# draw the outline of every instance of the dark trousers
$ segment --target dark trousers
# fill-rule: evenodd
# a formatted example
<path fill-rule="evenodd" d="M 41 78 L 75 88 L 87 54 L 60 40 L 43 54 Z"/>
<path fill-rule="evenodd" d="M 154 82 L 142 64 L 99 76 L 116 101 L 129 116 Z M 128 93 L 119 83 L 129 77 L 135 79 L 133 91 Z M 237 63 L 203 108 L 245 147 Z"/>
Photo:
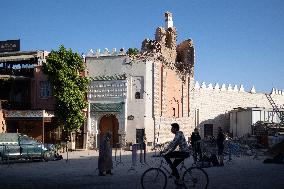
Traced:
<path fill-rule="evenodd" d="M 197 156 L 199 156 L 199 160 L 202 160 L 202 155 L 200 145 L 200 143 L 196 142 L 193 144 L 193 150 L 194 154 L 193 155 L 194 161 L 197 161 Z"/>
<path fill-rule="evenodd" d="M 164 158 L 169 165 L 172 170 L 172 175 L 174 175 L 178 180 L 180 177 L 180 176 L 178 172 L 177 167 L 185 158 L 189 157 L 189 152 L 184 152 L 176 151 L 172 151 L 174 152 L 170 152 L 165 155 L 164 154 Z M 174 158 L 176 159 L 172 162 L 170 158 Z"/>

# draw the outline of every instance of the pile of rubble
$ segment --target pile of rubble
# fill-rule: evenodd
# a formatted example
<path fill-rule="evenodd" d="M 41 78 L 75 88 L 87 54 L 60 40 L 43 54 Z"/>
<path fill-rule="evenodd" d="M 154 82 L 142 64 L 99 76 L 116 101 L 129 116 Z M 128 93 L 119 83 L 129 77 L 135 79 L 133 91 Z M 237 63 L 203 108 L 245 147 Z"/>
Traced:
<path fill-rule="evenodd" d="M 233 138 L 227 137 L 224 143 L 225 145 L 224 151 L 225 155 L 236 156 L 238 157 L 243 156 L 251 156 L 255 158 L 259 156 L 264 155 L 267 150 L 264 145 L 259 144 L 256 137 L 254 136 L 247 136 L 245 137 Z M 203 139 L 202 144 L 202 151 L 205 153 L 217 154 L 217 150 L 216 139 L 213 137 L 209 139 Z"/>

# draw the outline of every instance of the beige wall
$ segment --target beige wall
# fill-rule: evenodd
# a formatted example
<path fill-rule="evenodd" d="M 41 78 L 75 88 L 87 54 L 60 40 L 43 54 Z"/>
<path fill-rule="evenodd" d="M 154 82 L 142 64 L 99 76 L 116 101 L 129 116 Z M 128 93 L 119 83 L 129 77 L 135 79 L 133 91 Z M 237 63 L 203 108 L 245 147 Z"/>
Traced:
<path fill-rule="evenodd" d="M 212 89 L 205 88 L 205 89 L 199 88 L 201 89 L 193 89 L 190 100 L 191 100 L 190 112 L 192 116 L 191 123 L 189 124 L 199 127 L 202 135 L 203 133 L 203 128 L 204 124 L 208 123 L 212 123 L 214 128 L 214 133 L 217 134 L 217 127 L 221 126 L 225 130 L 229 131 L 229 124 L 230 120 L 228 112 L 233 109 L 239 107 L 260 107 L 271 108 L 270 104 L 264 93 L 238 92 L 240 91 L 224 91 Z M 278 106 L 284 106 L 284 95 L 272 94 L 273 99 Z"/>
<path fill-rule="evenodd" d="M 170 131 L 170 123 L 177 122 L 180 126 L 186 137 L 190 137 L 191 133 L 195 127 L 199 128 L 201 134 L 203 137 L 204 132 L 203 128 L 205 124 L 213 124 L 213 132 L 215 136 L 217 133 L 217 129 L 220 125 L 225 131 L 229 131 L 230 123 L 230 119 L 229 112 L 235 108 L 242 107 L 257 107 L 272 108 L 267 98 L 264 93 L 257 93 L 234 91 L 228 91 L 226 86 L 226 90 L 222 91 L 219 89 L 198 88 L 190 87 L 190 92 L 189 105 L 190 109 L 189 113 L 189 117 L 186 116 L 182 117 L 171 117 L 171 107 L 168 107 L 168 111 L 166 115 L 160 116 L 155 117 L 156 136 L 158 143 L 163 143 L 172 140 L 174 136 Z M 271 94 L 272 98 L 279 107 L 284 107 L 284 94 Z M 171 85 L 169 85 L 168 89 L 167 98 L 176 97 L 175 95 L 180 95 L 169 86 L 174 86 L 174 79 L 172 74 L 169 82 L 171 81 Z M 193 82 L 191 82 L 191 86 L 193 86 Z M 168 104 L 169 100 L 166 101 Z M 163 105 L 166 103 L 162 103 Z"/>

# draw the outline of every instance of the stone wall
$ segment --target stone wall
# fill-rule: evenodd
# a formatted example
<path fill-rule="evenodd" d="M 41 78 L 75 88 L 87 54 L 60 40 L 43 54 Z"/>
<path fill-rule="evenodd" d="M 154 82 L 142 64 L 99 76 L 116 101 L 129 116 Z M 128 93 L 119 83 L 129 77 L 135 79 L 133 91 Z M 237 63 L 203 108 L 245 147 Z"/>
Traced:
<path fill-rule="evenodd" d="M 222 85 L 221 87 L 215 85 L 214 87 L 210 84 L 206 85 L 204 82 L 200 87 L 197 82 L 196 85 L 191 89 L 191 93 L 190 102 L 191 102 L 190 111 L 191 117 L 194 119 L 190 119 L 190 123 L 191 127 L 196 127 L 200 128 L 201 133 L 203 136 L 203 130 L 204 124 L 213 124 L 214 134 L 218 133 L 217 132 L 217 127 L 222 127 L 225 131 L 229 131 L 229 127 L 230 121 L 228 112 L 235 108 L 242 107 L 259 107 L 270 108 L 272 107 L 270 103 L 264 93 L 256 93 L 254 86 L 248 93 L 244 90 L 243 86 L 234 86 L 232 89 L 231 85 Z M 278 107 L 284 107 L 284 93 L 274 90 L 273 89 L 271 96 L 274 101 Z"/>
<path fill-rule="evenodd" d="M 156 120 L 156 125 L 155 123 L 156 129 L 156 137 L 157 141 L 155 141 L 159 144 L 160 143 L 164 143 L 168 141 L 170 141 L 174 138 L 174 134 L 171 133 L 171 123 L 178 123 L 180 126 L 180 130 L 183 131 L 184 134 L 187 140 L 189 136 L 190 138 L 191 132 L 192 132 L 194 128 L 190 125 L 190 117 L 173 118 L 167 117 L 161 117 L 157 119 Z"/>
<path fill-rule="evenodd" d="M 247 91 L 241 86 L 222 85 L 218 87 L 218 85 L 213 86 L 210 84 L 206 85 L 205 83 L 198 87 L 198 84 L 193 85 L 193 78 L 191 78 L 189 87 L 190 93 L 189 101 L 190 105 L 189 117 L 182 117 L 178 118 L 161 116 L 163 117 L 156 117 L 155 121 L 156 135 L 157 143 L 163 143 L 172 140 L 174 136 L 170 131 L 170 124 L 174 122 L 178 123 L 181 129 L 184 133 L 186 137 L 190 137 L 191 134 L 196 126 L 198 128 L 202 137 L 204 134 L 204 124 L 213 124 L 213 132 L 215 136 L 217 133 L 217 129 L 220 125 L 225 131 L 229 131 L 230 121 L 229 112 L 235 108 L 242 107 L 256 107 L 273 108 L 264 93 L 257 93 L 254 87 L 252 87 L 252 90 Z M 284 108 L 284 92 L 280 90 L 273 89 L 271 93 L 271 97 L 279 108 Z"/>

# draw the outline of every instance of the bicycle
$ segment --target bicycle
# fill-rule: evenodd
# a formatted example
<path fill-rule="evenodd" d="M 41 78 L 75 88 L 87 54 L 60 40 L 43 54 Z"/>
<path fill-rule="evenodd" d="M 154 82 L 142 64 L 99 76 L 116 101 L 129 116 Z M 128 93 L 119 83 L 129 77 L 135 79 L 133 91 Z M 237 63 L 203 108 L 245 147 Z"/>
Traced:
<path fill-rule="evenodd" d="M 160 164 L 158 167 L 152 167 L 148 169 L 142 174 L 141 179 L 141 184 L 143 189 L 147 189 L 151 188 L 160 189 L 158 188 L 164 189 L 166 188 L 169 176 L 167 177 L 166 173 L 170 176 L 170 171 L 163 165 L 166 164 L 162 158 Z M 179 169 L 179 173 L 183 170 L 185 170 L 182 177 L 182 186 L 187 189 L 192 188 L 199 188 L 206 189 L 208 186 L 209 182 L 209 178 L 207 173 L 202 168 L 193 166 L 189 168 L 187 168 L 184 164 L 185 159 L 181 162 L 181 166 Z M 156 156 L 159 157 L 163 157 L 161 156 Z"/>

